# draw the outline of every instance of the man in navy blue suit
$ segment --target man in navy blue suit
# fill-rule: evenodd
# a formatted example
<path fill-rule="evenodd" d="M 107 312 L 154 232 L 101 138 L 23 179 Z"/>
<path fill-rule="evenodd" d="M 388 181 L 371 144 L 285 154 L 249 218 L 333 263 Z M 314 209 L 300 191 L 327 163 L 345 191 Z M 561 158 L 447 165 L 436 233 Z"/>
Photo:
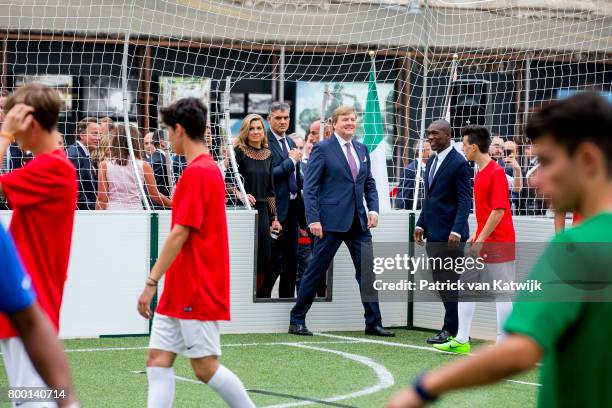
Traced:
<path fill-rule="evenodd" d="M 161 130 L 156 130 L 145 136 L 145 140 L 149 138 L 154 148 L 154 150 L 151 155 L 149 161 L 153 169 L 154 176 L 156 183 L 159 192 L 167 197 L 171 197 L 171 187 L 168 178 L 169 168 L 166 156 L 168 154 L 164 151 L 165 145 L 163 134 Z M 154 209 L 163 209 L 167 208 L 162 205 L 153 204 Z"/>
<path fill-rule="evenodd" d="M 287 103 L 275 102 L 270 105 L 268 120 L 270 128 L 267 135 L 269 147 L 271 152 L 273 177 L 277 212 L 278 219 L 282 226 L 282 234 L 272 242 L 272 252 L 271 267 L 265 274 L 263 283 L 257 292 L 257 298 L 271 298 L 271 291 L 276 281 L 280 275 L 279 292 L 279 298 L 294 298 L 298 260 L 298 242 L 300 211 L 303 207 L 301 194 L 302 186 L 302 179 L 300 170 L 301 154 L 295 143 L 286 133 L 289 127 L 290 119 L 290 108 Z"/>
<path fill-rule="evenodd" d="M 371 293 L 366 282 L 373 281 L 373 258 L 372 237 L 369 229 L 377 226 L 379 206 L 375 181 L 372 175 L 369 153 L 364 145 L 352 139 L 356 128 L 356 114 L 354 108 L 342 106 L 334 111 L 332 118 L 334 133 L 329 139 L 319 143 L 313 148 L 309 162 L 304 185 L 304 199 L 307 222 L 310 230 L 315 237 L 312 259 L 305 272 L 300 285 L 296 303 L 291 311 L 289 333 L 299 335 L 313 335 L 306 327 L 305 319 L 327 270 L 342 242 L 347 245 L 356 271 L 355 277 L 360 287 L 365 315 L 366 334 L 381 336 L 395 336 L 383 328 L 378 301 L 370 294 L 367 299 L 362 294 Z M 364 197 L 367 205 L 368 214 L 364 205 Z"/>
<path fill-rule="evenodd" d="M 451 142 L 452 129 L 446 120 L 436 120 L 429 125 L 425 132 L 432 149 L 436 154 L 429 158 L 425 171 L 425 198 L 414 234 L 414 240 L 421 246 L 427 238 L 426 250 L 429 257 L 463 257 L 463 246 L 469 237 L 468 220 L 471 204 L 471 177 L 468 163 L 462 155 L 455 150 Z M 445 343 L 450 336 L 455 336 L 458 330 L 457 291 L 441 291 L 440 294 L 445 308 L 444 325 L 437 335 L 426 340 L 431 344 Z M 437 282 L 457 281 L 459 276 L 454 270 L 433 268 L 432 279 Z"/>
<path fill-rule="evenodd" d="M 69 146 L 66 153 L 69 159 L 73 164 L 77 170 L 78 184 L 78 195 L 77 206 L 79 210 L 95 210 L 95 206 L 97 199 L 97 174 L 95 170 L 90 156 L 92 151 L 98 147 L 100 132 L 98 120 L 92 117 L 87 117 L 78 122 L 77 127 L 78 139 L 73 145 Z"/>

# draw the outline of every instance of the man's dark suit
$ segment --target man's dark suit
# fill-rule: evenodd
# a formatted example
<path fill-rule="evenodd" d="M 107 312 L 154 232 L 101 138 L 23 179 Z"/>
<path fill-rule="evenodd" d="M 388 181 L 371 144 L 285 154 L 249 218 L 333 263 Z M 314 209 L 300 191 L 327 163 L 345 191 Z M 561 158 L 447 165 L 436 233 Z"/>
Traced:
<path fill-rule="evenodd" d="M 278 219 L 282 226 L 282 233 L 277 240 L 272 241 L 272 256 L 270 269 L 266 274 L 263 282 L 257 293 L 258 297 L 269 298 L 272 288 L 280 275 L 279 290 L 279 298 L 293 298 L 295 294 L 295 285 L 297 273 L 297 261 L 299 226 L 299 216 L 302 205 L 301 200 L 302 180 L 299 160 L 295 165 L 284 150 L 272 132 L 268 131 L 268 142 L 271 153 L 277 214 Z M 290 178 L 294 173 L 297 191 L 296 199 L 290 200 Z M 295 142 L 285 135 L 290 150 L 296 148 Z"/>
<path fill-rule="evenodd" d="M 66 153 L 69 159 L 76 168 L 79 185 L 78 194 L 77 206 L 79 210 L 95 210 L 95 208 L 97 197 L 97 175 L 93 167 L 91 159 L 89 155 L 79 143 L 72 144 L 74 145 L 69 146 Z"/>
<path fill-rule="evenodd" d="M 170 188 L 168 180 L 168 164 L 166 158 L 165 153 L 159 149 L 156 149 L 154 153 L 151 156 L 149 161 L 152 167 L 156 183 L 157 188 L 159 193 L 167 197 L 170 197 Z M 154 208 L 159 209 L 163 209 L 166 207 L 159 205 L 154 205 Z"/>
<path fill-rule="evenodd" d="M 173 175 L 175 185 L 177 184 L 180 177 L 181 176 L 184 169 L 187 165 L 186 159 L 184 155 L 176 155 L 176 154 L 172 157 L 172 161 Z"/>
<path fill-rule="evenodd" d="M 418 166 L 418 160 L 412 160 L 404 169 L 401 176 L 395 200 L 395 208 L 402 209 L 412 210 L 414 198 L 415 190 L 416 177 Z M 420 189 L 417 208 L 421 210 L 423 198 L 423 191 Z"/>
<path fill-rule="evenodd" d="M 9 146 L 5 160 L 8 163 L 0 163 L 3 171 L 8 172 L 18 169 L 24 166 L 27 162 L 33 158 L 32 153 L 23 152 L 16 143 L 9 144 Z M 6 200 L 4 197 L 0 197 L 0 210 L 6 210 L 10 209 Z"/>
<path fill-rule="evenodd" d="M 538 194 L 535 187 L 529 186 L 529 179 L 527 175 L 534 167 L 538 165 L 538 161 L 537 158 L 532 158 L 521 166 L 523 179 L 523 188 L 520 193 L 520 198 L 519 215 L 540 216 L 545 215 L 547 208 L 546 201 L 540 196 Z"/>
<path fill-rule="evenodd" d="M 312 258 L 302 278 L 296 303 L 291 312 L 290 325 L 305 324 L 306 315 L 312 304 L 321 281 L 325 279 L 325 273 L 342 242 L 347 245 L 356 271 L 355 276 L 361 290 L 363 273 L 364 282 L 371 280 L 373 256 L 371 233 L 367 227 L 368 219 L 364 202 L 364 197 L 369 211 L 378 212 L 379 206 L 375 181 L 371 173 L 370 157 L 366 147 L 362 144 L 353 140 L 352 144 L 356 152 L 359 165 L 359 172 L 354 180 L 346 157 L 337 138 L 333 135 L 330 139 L 320 142 L 314 147 L 309 161 L 304 184 L 304 199 L 306 211 L 306 218 L 308 225 L 320 221 L 323 231 L 323 238 L 315 237 Z M 362 299 L 367 327 L 382 326 L 381 316 L 377 299 Z M 363 264 L 367 269 L 362 271 Z"/>
<path fill-rule="evenodd" d="M 466 242 L 469 237 L 468 219 L 471 206 L 472 193 L 470 171 L 468 162 L 452 147 L 447 156 L 438 167 L 430 187 L 429 180 L 432 164 L 436 161 L 433 156 L 429 158 L 426 168 L 424 181 L 425 189 L 425 198 L 421 212 L 416 225 L 424 230 L 424 235 L 427 240 L 427 252 L 429 257 L 458 257 L 463 256 L 463 244 L 458 249 L 448 249 L 447 244 L 451 231 L 461 235 L 460 239 L 462 243 Z M 444 325 L 442 329 L 448 331 L 452 336 L 456 335 L 458 327 L 457 304 L 457 291 L 446 291 L 441 293 L 445 309 Z M 454 271 L 433 269 L 433 281 L 447 282 L 446 280 L 456 281 L 459 277 Z"/>
<path fill-rule="evenodd" d="M 305 213 L 304 200 L 301 200 L 300 217 L 300 228 L 306 230 L 308 234 L 307 239 L 311 240 L 308 246 L 300 243 L 298 246 L 298 266 L 296 282 L 296 290 L 299 290 L 299 285 L 300 287 L 302 277 L 306 269 L 312 258 L 312 253 L 315 237 L 308 229 L 305 217 Z M 327 294 L 327 274 L 325 278 L 321 283 L 317 291 L 317 297 L 325 297 Z M 304 179 L 308 166 L 308 160 L 302 160 L 300 164 L 302 179 Z"/>
<path fill-rule="evenodd" d="M 33 154 L 22 151 L 16 143 L 12 143 L 9 147 L 8 151 L 10 156 L 9 171 L 21 168 L 29 161 L 33 158 Z"/>

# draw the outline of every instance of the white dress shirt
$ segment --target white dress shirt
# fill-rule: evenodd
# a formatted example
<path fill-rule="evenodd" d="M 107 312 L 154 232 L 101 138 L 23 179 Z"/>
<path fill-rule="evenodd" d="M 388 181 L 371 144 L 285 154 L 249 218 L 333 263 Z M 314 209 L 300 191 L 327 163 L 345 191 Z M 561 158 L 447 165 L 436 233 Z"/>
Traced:
<path fill-rule="evenodd" d="M 356 164 L 357 168 L 357 172 L 359 172 L 360 168 L 360 162 L 359 157 L 353 145 L 352 140 L 347 141 L 336 134 L 334 132 L 334 135 L 337 139 L 341 146 L 342 150 L 343 153 L 348 163 L 348 157 L 346 147 L 347 144 L 350 144 L 350 149 Z"/>
<path fill-rule="evenodd" d="M 4 162 L 0 174 L 4 174 L 10 172 L 11 170 L 11 145 L 9 144 L 5 153 Z"/>
<path fill-rule="evenodd" d="M 90 152 L 89 152 L 88 148 L 79 141 L 77 139 L 77 144 L 82 147 L 85 152 L 86 156 L 88 157 L 90 156 Z"/>
<path fill-rule="evenodd" d="M 361 164 L 358 155 L 352 142 L 352 139 L 348 141 L 347 141 L 336 134 L 334 132 L 334 135 L 337 139 L 341 146 L 342 151 L 348 163 L 348 157 L 346 148 L 346 144 L 350 144 L 350 149 L 356 164 L 357 168 L 357 172 L 359 173 L 360 168 Z M 373 214 L 377 216 L 378 218 L 378 212 L 374 211 L 369 211 L 368 214 Z"/>
<path fill-rule="evenodd" d="M 431 177 L 435 177 L 436 174 L 438 170 L 442 164 L 444 160 L 453 148 L 453 147 L 452 143 L 451 145 L 442 151 L 437 153 L 435 156 L 437 156 L 436 168 L 434 170 L 433 174 L 431 174 Z M 434 159 L 430 156 L 430 160 Z"/>

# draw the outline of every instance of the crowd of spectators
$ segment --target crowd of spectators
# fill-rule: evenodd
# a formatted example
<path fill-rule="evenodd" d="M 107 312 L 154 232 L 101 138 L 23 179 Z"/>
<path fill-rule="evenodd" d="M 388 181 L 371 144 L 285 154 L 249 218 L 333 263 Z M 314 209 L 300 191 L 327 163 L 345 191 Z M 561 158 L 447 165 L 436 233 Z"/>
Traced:
<path fill-rule="evenodd" d="M 77 206 L 78 210 L 133 210 L 145 208 L 144 198 L 152 208 L 157 210 L 170 209 L 173 184 L 177 182 L 186 164 L 185 157 L 170 153 L 167 147 L 162 130 L 146 133 L 144 137 L 134 124 L 127 127 L 109 117 L 98 118 L 86 117 L 76 123 L 75 143 L 66 146 L 66 137 L 57 131 L 59 144 L 75 167 L 78 179 L 78 193 Z M 12 143 L 0 168 L 0 172 L 5 173 L 22 167 L 33 158 L 31 153 L 20 149 L 17 143 Z M 0 97 L 0 123 L 4 115 L 2 108 L 8 94 L 4 93 Z M 0 209 L 10 209 L 9 204 L 5 201 L 0 201 Z M 207 143 L 212 143 L 208 127 Z"/>
<path fill-rule="evenodd" d="M 216 157 L 228 187 L 228 205 L 246 205 L 237 178 L 241 179 L 247 202 L 259 212 L 256 296 L 260 298 L 271 298 L 273 286 L 278 284 L 278 297 L 293 298 L 300 285 L 302 276 L 311 258 L 313 237 L 305 223 L 304 204 L 301 192 L 312 149 L 319 141 L 328 139 L 333 135 L 331 123 L 314 121 L 305 135 L 288 133 L 290 118 L 289 104 L 275 102 L 271 106 L 266 118 L 256 115 L 249 115 L 243 120 L 239 136 L 232 139 L 232 144 L 220 143 Z M 58 140 L 78 172 L 78 206 L 79 210 L 140 210 L 148 206 L 155 210 L 170 209 L 172 202 L 172 192 L 186 165 L 185 157 L 172 152 L 162 130 L 154 130 L 143 135 L 135 125 L 125 126 L 108 117 L 101 118 L 85 117 L 76 124 L 76 142 L 66 146 L 64 136 L 58 133 Z M 513 215 L 544 215 L 548 209 L 545 200 L 537 194 L 532 181 L 539 167 L 532 145 L 517 145 L 513 140 L 495 136 L 492 140 L 489 154 L 505 170 Z M 401 171 L 392 200 L 394 209 L 421 209 L 424 194 L 423 179 L 431 148 L 428 141 L 423 141 L 421 155 L 409 160 Z M 2 172 L 8 172 L 25 165 L 32 156 L 13 143 L 1 168 Z M 205 142 L 211 154 L 213 150 L 213 137 L 210 125 L 205 130 Z M 232 148 L 237 167 L 237 176 L 229 167 Z M 5 92 L 0 97 L 0 122 L 3 117 L 2 107 L 7 96 Z M 317 296 L 325 297 L 327 282 L 322 283 Z M 10 209 L 8 203 L 0 201 L 0 209 Z M 418 188 L 416 208 L 413 201 Z"/>
<path fill-rule="evenodd" d="M 510 202 L 513 215 L 536 216 L 543 216 L 547 214 L 548 204 L 544 197 L 538 194 L 534 186 L 533 179 L 539 166 L 533 145 L 528 143 L 519 145 L 509 137 L 505 139 L 499 136 L 493 136 L 489 151 L 490 156 L 503 168 L 506 175 L 510 197 Z M 424 170 L 431 152 L 431 149 L 428 142 L 424 140 L 422 154 L 421 176 L 417 179 L 418 158 L 410 159 L 400 173 L 394 199 L 394 208 L 412 210 L 415 193 L 415 185 L 419 184 L 418 202 L 416 206 L 417 210 L 421 208 L 424 191 L 423 186 Z M 478 171 L 474 167 L 473 174 Z"/>

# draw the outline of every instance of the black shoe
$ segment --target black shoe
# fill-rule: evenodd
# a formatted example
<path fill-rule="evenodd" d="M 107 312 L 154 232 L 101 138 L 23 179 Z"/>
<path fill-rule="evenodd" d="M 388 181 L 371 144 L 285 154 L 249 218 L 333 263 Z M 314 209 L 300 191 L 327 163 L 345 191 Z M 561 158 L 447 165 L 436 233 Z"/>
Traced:
<path fill-rule="evenodd" d="M 395 337 L 395 333 L 385 330 L 383 327 L 379 326 L 375 326 L 373 327 L 366 327 L 365 332 L 366 335 L 378 336 L 383 337 Z"/>
<path fill-rule="evenodd" d="M 288 333 L 291 334 L 305 336 L 313 336 L 313 333 L 309 331 L 305 324 L 298 324 L 294 325 L 290 325 L 289 328 Z"/>
<path fill-rule="evenodd" d="M 446 330 L 441 330 L 436 336 L 428 338 L 427 341 L 428 344 L 440 344 L 445 343 L 451 339 L 448 338 L 452 337 L 450 333 Z"/>

